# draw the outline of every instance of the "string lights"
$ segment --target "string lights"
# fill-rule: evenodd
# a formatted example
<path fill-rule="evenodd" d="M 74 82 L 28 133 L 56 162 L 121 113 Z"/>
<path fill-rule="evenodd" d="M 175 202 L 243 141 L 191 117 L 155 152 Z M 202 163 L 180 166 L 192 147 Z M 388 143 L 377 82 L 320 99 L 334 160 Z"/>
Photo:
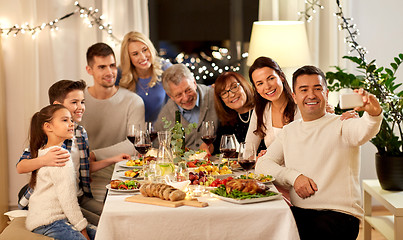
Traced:
<path fill-rule="evenodd" d="M 375 138 L 370 141 L 377 147 L 380 154 L 388 153 L 401 155 L 401 143 L 403 136 L 403 130 L 401 125 L 403 118 L 403 98 L 402 100 L 403 91 L 396 93 L 394 92 L 402 83 L 394 83 L 395 75 L 399 67 L 403 62 L 403 54 L 399 54 L 399 56 L 394 58 L 394 62 L 390 63 L 391 68 L 381 67 L 377 68 L 375 59 L 369 62 L 367 62 L 364 55 L 368 53 L 365 48 L 361 46 L 357 43 L 356 39 L 359 34 L 355 24 L 351 24 L 352 18 L 346 18 L 343 13 L 342 7 L 339 0 L 336 1 L 339 10 L 335 15 L 339 17 L 342 21 L 339 26 L 339 30 L 345 30 L 349 33 L 345 40 L 352 49 L 348 53 L 356 52 L 360 57 L 344 57 L 358 64 L 358 69 L 363 69 L 365 73 L 364 80 L 364 88 L 375 95 L 379 100 L 382 107 L 384 116 L 384 120 L 381 126 L 381 130 Z M 396 136 L 394 131 L 396 126 L 400 136 Z"/>
<path fill-rule="evenodd" d="M 11 27 L 4 27 L 0 25 L 0 35 L 4 37 L 8 37 L 11 35 L 15 37 L 19 34 L 23 34 L 27 33 L 31 35 L 34 40 L 40 32 L 46 28 L 50 29 L 51 31 L 55 31 L 59 30 L 58 24 L 63 20 L 74 15 L 80 14 L 78 15 L 83 18 L 83 22 L 91 28 L 95 26 L 100 30 L 105 31 L 108 35 L 108 40 L 114 44 L 122 42 L 118 38 L 113 35 L 112 27 L 110 23 L 104 23 L 104 15 L 100 14 L 98 9 L 82 7 L 77 0 L 74 4 L 77 8 L 76 10 L 61 17 L 47 23 L 43 23 L 39 25 L 32 27 L 26 22 L 20 26 L 21 25 L 16 24 Z"/>
<path fill-rule="evenodd" d="M 171 62 L 176 63 L 182 63 L 186 65 L 194 75 L 196 81 L 199 82 L 200 81 L 206 83 L 214 82 L 214 81 L 219 75 L 225 71 L 231 71 L 236 72 L 240 71 L 241 67 L 241 62 L 248 57 L 248 53 L 243 53 L 240 60 L 234 59 L 230 54 L 228 48 L 223 48 L 216 46 L 211 46 L 211 55 L 207 54 L 203 51 L 197 56 L 191 56 L 183 53 L 179 53 L 175 58 L 170 60 Z M 160 54 L 162 57 L 165 53 Z"/>
<path fill-rule="evenodd" d="M 357 53 L 359 57 L 355 62 L 360 66 L 358 67 L 365 70 L 365 88 L 374 91 L 378 92 L 380 99 L 379 99 L 383 104 L 387 104 L 391 106 L 391 109 L 389 113 L 394 121 L 400 123 L 403 117 L 403 113 L 400 112 L 399 108 L 394 106 L 399 103 L 399 98 L 393 92 L 388 90 L 382 82 L 382 70 L 385 68 L 377 69 L 375 61 L 367 62 L 365 56 L 368 52 L 365 47 L 362 47 L 357 41 L 357 36 L 359 35 L 359 31 L 356 27 L 356 24 L 352 24 L 353 18 L 348 18 L 344 16 L 343 10 L 339 0 L 336 1 L 339 11 L 334 14 L 342 21 L 339 25 L 339 31 L 345 30 L 348 34 L 344 41 L 352 48 L 348 52 L 350 55 L 353 51 Z M 392 78 L 395 72 L 389 69 L 388 73 Z M 396 66 L 392 66 L 395 71 L 397 70 L 398 66 L 397 64 Z M 352 60 L 354 58 L 348 57 L 344 57 Z"/>
<path fill-rule="evenodd" d="M 305 9 L 305 11 L 301 11 L 297 13 L 299 16 L 299 20 L 305 19 L 308 22 L 312 21 L 313 17 L 311 16 L 316 13 L 316 8 L 320 9 L 324 9 L 325 8 L 321 5 L 319 0 L 305 0 L 305 4 L 307 4 L 307 6 Z"/>
<path fill-rule="evenodd" d="M 351 48 L 348 53 L 350 54 L 354 51 L 355 51 L 359 54 L 360 58 L 365 62 L 365 54 L 369 53 L 368 52 L 365 48 L 361 46 L 357 43 L 356 39 L 359 34 L 359 30 L 356 28 L 356 24 L 353 24 L 349 22 L 354 20 L 352 19 L 354 18 L 348 18 L 344 16 L 342 7 L 339 1 L 340 0 L 336 0 L 339 11 L 335 13 L 335 17 L 336 15 L 340 20 L 341 18 L 341 23 L 339 25 L 339 30 L 346 30 L 348 34 L 348 35 L 344 40 Z"/>

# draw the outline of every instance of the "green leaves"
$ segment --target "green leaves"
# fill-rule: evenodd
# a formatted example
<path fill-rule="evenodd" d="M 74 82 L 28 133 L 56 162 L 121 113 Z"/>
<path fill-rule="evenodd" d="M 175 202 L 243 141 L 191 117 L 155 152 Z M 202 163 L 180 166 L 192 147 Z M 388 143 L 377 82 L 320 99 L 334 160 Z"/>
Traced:
<path fill-rule="evenodd" d="M 187 160 L 190 155 L 194 153 L 193 149 L 188 151 L 189 152 L 184 152 L 182 148 L 182 144 L 184 140 L 183 136 L 186 134 L 190 134 L 192 130 L 197 128 L 197 123 L 192 123 L 190 124 L 185 128 L 184 129 L 182 123 L 176 122 L 171 128 L 172 122 L 167 120 L 166 117 L 162 117 L 162 121 L 164 122 L 164 127 L 166 130 L 171 132 L 171 147 L 174 154 L 174 162 L 176 163 L 182 160 L 183 159 Z"/>
<path fill-rule="evenodd" d="M 402 83 L 397 83 L 395 75 L 403 60 L 403 53 L 399 53 L 398 57 L 394 57 L 390 65 L 391 68 L 383 67 L 377 67 L 375 59 L 368 63 L 362 58 L 351 56 L 342 57 L 351 61 L 357 64 L 357 69 L 364 70 L 364 75 L 356 75 L 347 73 L 345 69 L 337 67 L 335 72 L 327 72 L 326 77 L 328 81 L 328 87 L 330 91 L 337 91 L 343 88 L 363 88 L 377 97 L 384 111 L 384 118 L 379 133 L 370 141 L 377 147 L 379 154 L 398 155 L 403 155 L 402 146 L 403 148 L 403 133 L 401 123 L 403 119 L 403 90 L 397 92 Z M 336 112 L 338 112 L 336 106 Z"/>
<path fill-rule="evenodd" d="M 347 70 L 336 67 L 335 67 L 337 71 L 335 72 L 327 72 L 326 75 L 326 79 L 328 79 L 328 89 L 331 91 L 339 91 L 340 89 L 347 88 L 351 88 L 355 89 L 357 88 L 364 87 L 363 84 L 364 75 L 357 75 L 351 74 L 344 72 Z"/>

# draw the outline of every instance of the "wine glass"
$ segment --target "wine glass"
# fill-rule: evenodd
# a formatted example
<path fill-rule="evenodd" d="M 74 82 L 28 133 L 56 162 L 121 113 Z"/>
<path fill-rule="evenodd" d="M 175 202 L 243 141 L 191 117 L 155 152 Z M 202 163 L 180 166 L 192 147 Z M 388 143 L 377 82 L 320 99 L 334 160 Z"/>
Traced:
<path fill-rule="evenodd" d="M 158 135 L 157 130 L 156 132 L 153 126 L 153 123 L 151 122 L 146 122 L 146 129 L 148 132 L 149 133 L 151 142 L 152 142 L 156 139 Z"/>
<path fill-rule="evenodd" d="M 236 156 L 236 142 L 235 137 L 232 133 L 231 135 L 222 135 L 220 143 L 220 152 L 223 153 L 224 157 L 227 158 L 232 158 Z"/>
<path fill-rule="evenodd" d="M 139 129 L 139 124 L 129 124 L 127 130 L 127 137 L 130 141 L 131 142 L 133 143 L 131 144 L 135 144 L 135 136 L 138 134 L 136 134 Z"/>
<path fill-rule="evenodd" d="M 245 175 L 247 179 L 248 177 L 248 171 L 252 169 L 255 165 L 256 161 L 256 150 L 253 144 L 252 143 L 248 143 L 242 142 L 239 146 L 238 158 L 238 162 L 241 167 L 245 170 Z"/>
<path fill-rule="evenodd" d="M 151 144 L 150 137 L 147 131 L 139 130 L 136 135 L 135 138 L 135 143 L 134 145 L 137 151 L 140 153 L 141 157 L 145 157 L 144 156 L 151 147 Z"/>
<path fill-rule="evenodd" d="M 202 136 L 201 138 L 204 143 L 209 147 L 214 141 L 216 137 L 214 123 L 213 121 L 205 121 L 202 123 L 201 130 Z"/>

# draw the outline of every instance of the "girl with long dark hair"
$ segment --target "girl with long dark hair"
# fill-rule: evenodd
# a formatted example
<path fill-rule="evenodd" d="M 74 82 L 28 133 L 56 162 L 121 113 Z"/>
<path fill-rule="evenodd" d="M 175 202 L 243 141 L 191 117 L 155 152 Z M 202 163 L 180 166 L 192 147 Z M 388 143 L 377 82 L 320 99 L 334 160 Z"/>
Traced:
<path fill-rule="evenodd" d="M 76 192 L 75 174 L 71 157 L 64 165 L 66 166 L 56 167 L 45 166 L 32 172 L 29 184 L 34 191 L 30 198 L 28 214 L 26 221 L 26 226 L 28 230 L 57 239 L 67 240 L 80 239 L 85 240 L 94 239 L 95 235 L 95 229 L 89 226 L 87 221 L 83 216 L 78 203 Z M 54 104 L 46 107 L 34 114 L 31 121 L 29 139 L 31 156 L 33 159 L 45 155 L 51 148 L 60 148 L 65 140 L 74 137 L 74 124 L 69 110 L 62 105 Z"/>

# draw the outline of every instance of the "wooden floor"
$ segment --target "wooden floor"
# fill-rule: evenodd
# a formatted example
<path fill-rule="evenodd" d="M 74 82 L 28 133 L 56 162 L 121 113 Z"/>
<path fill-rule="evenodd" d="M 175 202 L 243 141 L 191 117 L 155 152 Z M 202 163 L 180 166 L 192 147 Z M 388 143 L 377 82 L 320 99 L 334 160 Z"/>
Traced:
<path fill-rule="evenodd" d="M 385 208 L 381 206 L 374 206 L 373 209 L 372 215 L 376 216 L 379 215 L 391 215 L 391 213 Z M 376 231 L 377 230 L 372 229 L 371 238 L 373 240 L 386 240 L 386 239 L 383 235 Z M 361 223 L 360 229 L 359 236 L 358 234 L 357 240 L 362 240 L 364 239 L 362 225 Z"/>

